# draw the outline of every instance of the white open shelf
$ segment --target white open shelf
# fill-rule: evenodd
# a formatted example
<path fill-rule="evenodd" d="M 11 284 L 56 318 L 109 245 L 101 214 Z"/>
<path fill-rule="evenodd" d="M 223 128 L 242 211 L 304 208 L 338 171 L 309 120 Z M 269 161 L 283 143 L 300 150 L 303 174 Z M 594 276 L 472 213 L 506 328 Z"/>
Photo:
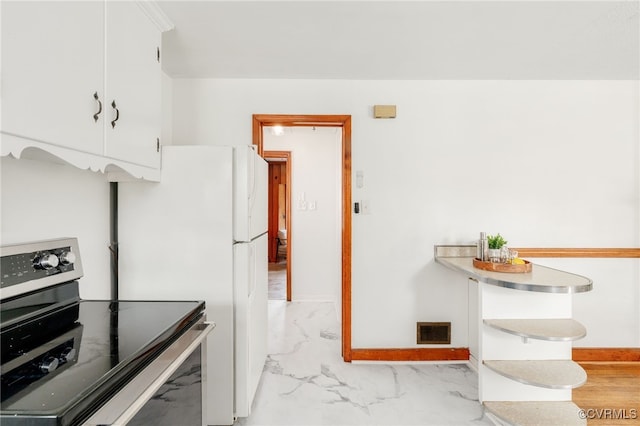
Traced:
<path fill-rule="evenodd" d="M 499 330 L 526 338 L 553 341 L 573 341 L 583 338 L 586 334 L 586 328 L 578 322 L 570 318 L 568 319 L 484 319 L 485 324 Z"/>

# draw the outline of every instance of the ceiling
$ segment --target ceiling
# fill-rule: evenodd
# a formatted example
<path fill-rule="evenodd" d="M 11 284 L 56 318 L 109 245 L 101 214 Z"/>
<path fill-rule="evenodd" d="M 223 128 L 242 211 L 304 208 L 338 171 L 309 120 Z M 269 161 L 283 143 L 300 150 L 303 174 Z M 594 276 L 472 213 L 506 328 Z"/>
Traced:
<path fill-rule="evenodd" d="M 640 45 L 639 0 L 621 2 L 611 1 L 398 1 L 211 1 L 158 1 L 159 6 L 176 27 L 163 35 L 163 68 L 171 77 L 200 78 L 333 79 L 376 80 L 489 79 L 638 79 L 640 72 Z"/>

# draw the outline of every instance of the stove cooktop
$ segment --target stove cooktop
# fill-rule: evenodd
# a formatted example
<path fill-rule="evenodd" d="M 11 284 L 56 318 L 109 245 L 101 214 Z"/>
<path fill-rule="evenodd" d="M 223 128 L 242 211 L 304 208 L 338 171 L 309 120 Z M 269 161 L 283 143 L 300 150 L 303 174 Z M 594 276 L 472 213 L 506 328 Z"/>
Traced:
<path fill-rule="evenodd" d="M 123 386 L 126 382 L 180 335 L 182 331 L 202 316 L 204 302 L 176 301 L 102 301 L 81 300 L 54 311 L 59 318 L 65 318 L 60 329 L 46 333 L 38 339 L 39 343 L 29 342 L 26 351 L 8 342 L 16 336 L 29 336 L 44 323 L 40 318 L 15 324 L 8 328 L 3 329 L 2 390 L 0 406 L 0 422 L 5 426 L 24 423 L 30 419 L 38 424 L 65 425 L 79 424 L 96 408 Z M 17 369 L 16 365 L 33 356 L 31 367 L 36 373 L 25 374 L 24 366 Z M 53 357 L 56 364 L 52 372 L 47 372 L 47 364 Z M 7 349 L 8 345 L 13 347 L 13 352 Z M 70 315 L 75 321 L 67 321 Z"/>
<path fill-rule="evenodd" d="M 76 238 L 62 238 L 0 247 L 0 385 L 0 425 L 7 426 L 41 425 L 72 426 L 81 424 L 204 315 L 204 301 L 110 301 L 82 300 L 79 295 L 79 280 L 83 275 L 78 242 Z"/>

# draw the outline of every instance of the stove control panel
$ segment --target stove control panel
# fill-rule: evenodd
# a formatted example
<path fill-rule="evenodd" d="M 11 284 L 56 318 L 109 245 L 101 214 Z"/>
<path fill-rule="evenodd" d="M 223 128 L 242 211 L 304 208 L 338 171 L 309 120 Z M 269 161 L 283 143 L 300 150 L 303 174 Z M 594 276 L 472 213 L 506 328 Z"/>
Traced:
<path fill-rule="evenodd" d="M 43 242 L 0 247 L 0 287 L 2 299 L 22 293 L 16 288 L 23 283 L 26 291 L 32 291 L 36 289 L 73 280 L 81 277 L 82 273 L 77 240 L 73 239 L 48 240 Z"/>
<path fill-rule="evenodd" d="M 1 258 L 1 275 L 2 287 L 4 287 L 18 283 L 37 279 L 48 276 L 71 271 L 74 269 L 74 262 L 69 261 L 70 247 L 63 247 L 44 251 L 38 251 L 7 256 Z M 64 263 L 61 259 L 65 259 Z"/>

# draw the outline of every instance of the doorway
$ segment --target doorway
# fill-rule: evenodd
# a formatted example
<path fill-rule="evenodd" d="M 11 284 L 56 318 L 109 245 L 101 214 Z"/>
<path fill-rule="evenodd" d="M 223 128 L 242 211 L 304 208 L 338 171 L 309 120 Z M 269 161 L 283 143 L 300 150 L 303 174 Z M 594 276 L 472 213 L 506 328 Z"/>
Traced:
<path fill-rule="evenodd" d="M 284 278 L 284 300 L 291 302 L 292 287 L 291 276 L 292 255 L 291 244 L 291 190 L 292 186 L 291 151 L 263 151 L 262 155 L 269 164 L 269 225 L 268 229 L 269 241 L 269 299 L 279 298 L 281 282 Z"/>
<path fill-rule="evenodd" d="M 264 156 L 263 143 L 263 137 L 264 127 L 272 126 L 295 127 L 340 127 L 342 135 L 341 157 L 342 179 L 342 229 L 341 236 L 342 258 L 341 308 L 342 330 L 342 355 L 345 362 L 351 362 L 352 358 L 351 335 L 351 237 L 352 232 L 351 213 L 351 115 L 277 115 L 255 114 L 252 121 L 252 136 L 253 144 L 257 146 L 258 153 Z M 291 250 L 290 245 L 291 237 L 289 234 L 289 250 Z"/>

